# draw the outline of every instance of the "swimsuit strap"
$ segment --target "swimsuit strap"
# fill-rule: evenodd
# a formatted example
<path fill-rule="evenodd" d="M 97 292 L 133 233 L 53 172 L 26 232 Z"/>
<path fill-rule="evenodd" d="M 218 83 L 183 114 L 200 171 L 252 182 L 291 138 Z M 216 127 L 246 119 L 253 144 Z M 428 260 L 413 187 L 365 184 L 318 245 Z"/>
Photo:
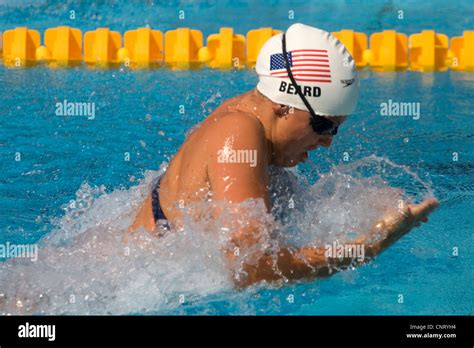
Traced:
<path fill-rule="evenodd" d="M 160 205 L 159 192 L 161 180 L 162 176 L 160 176 L 157 181 L 152 190 L 152 210 L 155 221 L 155 222 L 159 220 L 166 220 L 166 218 L 164 214 Z"/>

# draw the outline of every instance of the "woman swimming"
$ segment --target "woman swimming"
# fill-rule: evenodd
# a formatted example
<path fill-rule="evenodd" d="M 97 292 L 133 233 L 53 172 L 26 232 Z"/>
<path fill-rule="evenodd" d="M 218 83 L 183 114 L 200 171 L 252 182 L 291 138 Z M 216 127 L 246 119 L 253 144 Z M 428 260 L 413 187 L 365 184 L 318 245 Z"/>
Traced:
<path fill-rule="evenodd" d="M 148 197 L 139 211 L 131 229 L 135 230 L 141 227 L 154 232 L 157 220 L 166 219 L 171 226 L 179 227 L 182 220 L 182 210 L 175 204 L 180 201 L 185 207 L 209 199 L 216 201 L 222 200 L 234 205 L 241 215 L 246 216 L 245 208 L 237 204 L 250 198 L 261 199 L 270 212 L 268 169 L 270 165 L 292 167 L 308 158 L 308 152 L 321 146 L 329 147 L 339 128 L 356 106 L 358 95 L 359 83 L 354 61 L 343 45 L 328 32 L 301 24 L 293 24 L 286 33 L 273 36 L 261 49 L 257 62 L 256 70 L 259 75 L 259 83 L 255 89 L 224 102 L 189 135 Z M 261 281 L 294 280 L 328 275 L 345 266 L 360 262 L 352 258 L 328 258 L 323 246 L 308 246 L 299 248 L 281 248 L 276 255 L 263 252 L 256 256 L 255 261 L 242 265 L 234 279 L 236 286 L 244 286 Z M 350 243 L 363 245 L 366 257 L 374 257 L 420 223 L 425 221 L 438 204 L 435 199 L 428 199 L 418 205 L 405 204 L 399 211 L 386 213 L 364 236 Z M 259 222 L 250 219 L 246 227 L 235 231 L 231 240 L 232 250 L 249 251 L 259 238 Z M 233 252 L 225 251 L 229 264 L 234 264 L 237 258 Z"/>

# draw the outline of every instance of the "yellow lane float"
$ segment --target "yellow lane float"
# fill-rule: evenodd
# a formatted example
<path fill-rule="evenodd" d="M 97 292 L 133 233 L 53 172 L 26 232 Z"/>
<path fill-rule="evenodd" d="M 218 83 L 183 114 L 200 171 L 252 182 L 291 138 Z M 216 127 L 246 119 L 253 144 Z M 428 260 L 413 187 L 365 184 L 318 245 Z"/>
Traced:
<path fill-rule="evenodd" d="M 179 29 L 167 31 L 165 34 L 165 64 L 174 69 L 186 69 L 200 67 L 203 61 L 199 59 L 199 51 L 203 46 L 203 36 L 201 31 L 187 28 L 177 28 Z"/>
<path fill-rule="evenodd" d="M 89 67 L 116 67 L 121 64 L 131 68 L 153 68 L 165 65 L 172 69 L 191 69 L 205 66 L 215 69 L 244 68 L 253 68 L 262 47 L 267 40 L 282 31 L 269 27 L 260 28 L 248 31 L 246 36 L 234 33 L 233 27 L 221 27 L 218 33 L 209 35 L 204 46 L 203 33 L 198 30 L 187 28 L 178 28 L 165 33 L 146 27 L 126 31 L 122 37 L 121 33 L 104 28 L 86 32 L 83 39 L 81 30 L 64 26 L 47 29 L 44 33 L 44 44 L 41 45 L 39 32 L 25 27 L 19 27 L 0 33 L 0 58 L 7 67 L 21 67 L 33 65 L 38 62 L 46 62 L 50 66 L 78 66 L 84 61 Z M 395 71 L 407 69 L 422 72 L 454 70 L 459 71 L 474 72 L 474 30 L 463 31 L 463 36 L 448 38 L 446 34 L 437 33 L 433 30 L 427 30 L 407 36 L 394 30 L 372 33 L 369 40 L 366 34 L 347 29 L 331 33 L 347 47 L 359 69 L 369 68 L 375 71 Z"/>
<path fill-rule="evenodd" d="M 219 34 L 211 34 L 207 39 L 207 46 L 201 48 L 198 52 L 198 57 L 201 62 L 205 63 L 212 68 L 243 68 L 245 60 L 245 37 L 242 35 L 234 34 L 232 28 L 224 27 L 226 28 L 221 28 Z"/>
<path fill-rule="evenodd" d="M 406 69 L 408 66 L 408 42 L 406 34 L 398 33 L 393 30 L 385 30 L 380 33 L 373 33 L 370 37 L 370 50 L 365 51 L 364 56 L 364 60 L 370 64 L 371 68 L 377 71 L 394 71 Z"/>
<path fill-rule="evenodd" d="M 164 58 L 163 33 L 158 30 L 153 30 L 147 27 L 145 27 L 134 30 L 127 31 L 124 36 L 124 49 L 120 50 L 119 55 L 119 60 L 125 64 L 129 61 L 132 67 L 137 68 L 157 67 L 163 63 Z"/>
<path fill-rule="evenodd" d="M 18 27 L 12 30 L 8 30 L 3 33 L 3 60 L 5 65 L 11 67 L 17 67 L 30 66 L 36 64 L 36 50 L 40 45 L 40 35 L 38 31 L 29 29 L 25 27 Z"/>
<path fill-rule="evenodd" d="M 471 72 L 474 72 L 474 31 L 464 31 L 462 37 L 455 37 L 451 38 L 451 56 L 452 58 L 451 69 L 455 70 L 459 70 Z"/>
<path fill-rule="evenodd" d="M 274 29 L 270 27 L 260 28 L 261 29 L 250 30 L 247 34 L 246 60 L 247 68 L 252 68 L 255 66 L 258 55 L 262 47 L 268 39 L 277 34 L 282 32 L 282 31 Z"/>
<path fill-rule="evenodd" d="M 119 63 L 118 55 L 118 51 L 122 46 L 122 37 L 120 33 L 115 31 L 111 31 L 107 28 L 99 28 L 94 31 L 89 31 L 84 34 L 84 60 L 87 64 L 102 67 L 107 67 Z"/>
<path fill-rule="evenodd" d="M 63 67 L 80 65 L 82 62 L 82 34 L 80 30 L 75 28 L 71 28 L 67 26 L 61 26 L 56 28 L 46 29 L 44 36 L 44 43 L 47 50 L 47 54 L 46 60 L 54 67 L 58 66 Z M 46 52 L 43 48 L 42 47 L 42 52 Z"/>
<path fill-rule="evenodd" d="M 425 30 L 417 34 L 412 34 L 409 38 L 409 48 L 410 70 L 425 72 L 436 71 L 443 71 L 447 70 L 449 65 L 448 50 L 448 37 L 443 34 L 439 34 L 432 30 Z"/>
<path fill-rule="evenodd" d="M 366 66 L 369 62 L 364 60 L 364 52 L 366 52 L 368 48 L 367 40 L 367 36 L 365 33 L 355 32 L 353 30 L 349 30 L 345 29 L 338 32 L 333 32 L 332 34 L 343 43 L 351 54 L 355 61 L 358 68 L 362 68 Z"/>

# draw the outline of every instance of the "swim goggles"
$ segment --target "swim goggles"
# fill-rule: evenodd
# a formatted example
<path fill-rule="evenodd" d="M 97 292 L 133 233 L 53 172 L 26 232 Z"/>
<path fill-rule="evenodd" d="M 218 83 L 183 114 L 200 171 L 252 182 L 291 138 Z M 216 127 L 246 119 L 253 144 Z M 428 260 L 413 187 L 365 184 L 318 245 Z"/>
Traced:
<path fill-rule="evenodd" d="M 310 104 L 305 97 L 301 91 L 300 86 L 296 82 L 291 71 L 286 48 L 286 40 L 285 35 L 283 32 L 282 40 L 282 44 L 283 56 L 285 61 L 285 65 L 288 75 L 298 94 L 301 99 L 307 108 L 311 116 L 310 119 L 310 124 L 313 130 L 317 133 L 321 135 L 336 135 L 338 130 L 338 125 L 332 122 L 326 118 L 320 115 L 316 114 Z"/>

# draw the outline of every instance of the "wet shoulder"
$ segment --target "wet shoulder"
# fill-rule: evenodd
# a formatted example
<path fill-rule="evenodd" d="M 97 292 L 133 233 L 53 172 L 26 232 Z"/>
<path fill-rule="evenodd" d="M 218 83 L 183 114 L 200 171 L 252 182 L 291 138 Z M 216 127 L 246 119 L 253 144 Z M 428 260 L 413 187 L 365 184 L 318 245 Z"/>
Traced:
<path fill-rule="evenodd" d="M 230 112 L 223 113 L 214 120 L 211 132 L 215 132 L 224 137 L 232 136 L 236 138 L 239 137 L 244 137 L 246 138 L 254 136 L 261 137 L 266 135 L 262 123 L 253 115 L 243 111 L 232 111 Z"/>

